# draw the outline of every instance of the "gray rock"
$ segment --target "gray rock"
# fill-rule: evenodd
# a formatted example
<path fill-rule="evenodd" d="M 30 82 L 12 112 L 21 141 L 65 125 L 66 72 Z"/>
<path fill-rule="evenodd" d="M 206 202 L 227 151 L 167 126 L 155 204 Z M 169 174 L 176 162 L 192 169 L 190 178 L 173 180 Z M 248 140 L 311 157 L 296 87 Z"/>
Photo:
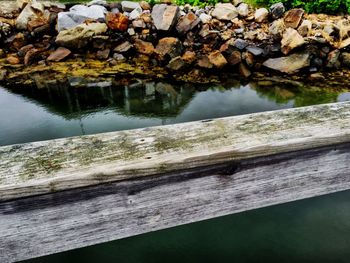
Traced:
<path fill-rule="evenodd" d="M 57 24 L 57 31 L 59 32 L 63 30 L 69 29 L 81 24 L 88 19 L 103 21 L 105 20 L 105 14 L 107 11 L 105 7 L 98 5 L 93 5 L 89 7 L 82 5 L 76 5 L 72 7 L 71 7 L 69 11 L 70 12 L 62 12 L 58 13 Z"/>
<path fill-rule="evenodd" d="M 238 13 L 240 17 L 244 17 L 248 16 L 249 12 L 249 8 L 248 4 L 244 3 L 241 3 L 237 8 Z"/>
<path fill-rule="evenodd" d="M 285 7 L 284 7 L 283 3 L 279 2 L 281 3 L 276 3 L 271 6 L 269 10 L 271 14 L 272 19 L 277 19 L 282 17 L 285 11 Z"/>
<path fill-rule="evenodd" d="M 108 4 L 106 0 L 94 0 L 90 1 L 88 4 L 87 2 L 87 6 L 98 5 L 105 6 L 109 5 Z"/>
<path fill-rule="evenodd" d="M 241 50 L 245 49 L 246 48 L 248 44 L 247 41 L 246 41 L 242 39 L 236 39 L 233 44 L 235 47 Z"/>
<path fill-rule="evenodd" d="M 220 20 L 232 20 L 238 16 L 238 12 L 236 8 L 230 3 L 220 3 L 216 4 L 214 9 L 212 13 L 210 14 L 214 17 Z"/>
<path fill-rule="evenodd" d="M 249 46 L 245 49 L 254 55 L 255 56 L 259 56 L 263 54 L 264 50 L 261 48 L 254 46 Z"/>
<path fill-rule="evenodd" d="M 151 15 L 155 26 L 158 30 L 168 31 L 169 30 L 173 27 L 176 21 L 178 12 L 179 12 L 179 7 L 177 6 L 162 4 L 156 4 L 153 8 Z"/>
<path fill-rule="evenodd" d="M 142 13 L 142 8 L 140 7 L 135 8 L 129 15 L 129 19 L 131 20 L 134 20 L 138 18 L 139 18 Z"/>
<path fill-rule="evenodd" d="M 339 59 L 340 55 L 340 51 L 336 49 L 330 52 L 327 57 L 327 62 L 326 67 L 329 68 L 339 68 L 341 66 L 340 63 Z"/>
<path fill-rule="evenodd" d="M 267 9 L 265 8 L 260 8 L 256 10 L 254 15 L 255 21 L 259 23 L 264 22 L 267 20 L 268 16 L 268 14 L 269 14 Z"/>
<path fill-rule="evenodd" d="M 140 4 L 138 2 L 128 1 L 123 1 L 121 2 L 122 8 L 122 10 L 128 12 L 132 12 L 133 10 L 137 8 L 141 8 Z"/>
<path fill-rule="evenodd" d="M 82 24 L 70 29 L 64 30 L 60 32 L 59 33 L 56 38 L 56 42 L 58 45 L 70 48 L 74 48 L 77 49 L 86 46 L 93 36 L 100 35 L 106 32 L 107 30 L 107 25 L 103 23 L 90 23 L 88 24 Z"/>
<path fill-rule="evenodd" d="M 286 57 L 274 58 L 273 58 L 266 60 L 263 64 L 265 67 L 285 73 L 289 74 L 293 74 L 297 72 L 301 69 L 309 66 L 310 64 L 310 55 L 307 53 L 296 53 Z"/>

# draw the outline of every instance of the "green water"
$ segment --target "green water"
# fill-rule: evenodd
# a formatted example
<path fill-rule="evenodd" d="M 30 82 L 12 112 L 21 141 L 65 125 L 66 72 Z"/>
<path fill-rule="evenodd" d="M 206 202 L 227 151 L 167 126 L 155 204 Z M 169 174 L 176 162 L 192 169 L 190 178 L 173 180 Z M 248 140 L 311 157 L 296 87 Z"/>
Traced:
<path fill-rule="evenodd" d="M 233 82 L 220 85 L 197 86 L 159 82 L 144 82 L 136 81 L 128 86 L 114 86 L 103 83 L 89 83 L 88 87 L 72 87 L 67 84 L 41 89 L 26 87 L 11 89 L 0 88 L 0 145 L 4 145 L 78 135 L 129 129 L 251 113 L 279 109 L 350 100 L 350 93 L 345 91 L 325 90 L 309 85 L 290 85 L 274 83 L 243 83 Z M 255 210 L 160 231 L 27 261 L 32 263 L 107 262 L 234 262 L 350 262 L 350 190 L 341 193 Z"/>

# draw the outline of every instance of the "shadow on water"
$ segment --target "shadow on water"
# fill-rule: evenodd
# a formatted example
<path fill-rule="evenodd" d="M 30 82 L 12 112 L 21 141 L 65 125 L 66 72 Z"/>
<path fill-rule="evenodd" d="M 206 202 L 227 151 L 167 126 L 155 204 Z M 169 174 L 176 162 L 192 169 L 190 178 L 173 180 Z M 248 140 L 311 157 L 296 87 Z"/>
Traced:
<path fill-rule="evenodd" d="M 0 130 L 0 145 L 4 145 L 65 137 L 79 135 L 130 129 L 222 117 L 311 105 L 347 100 L 350 93 L 339 90 L 318 88 L 313 86 L 296 83 L 282 83 L 270 81 L 260 81 L 243 84 L 236 81 L 227 82 L 223 84 L 199 85 L 159 82 L 147 82 L 139 80 L 135 80 L 126 85 L 116 84 L 106 80 L 102 81 L 97 80 L 88 82 L 71 79 L 70 82 L 57 84 L 47 84 L 43 87 L 25 86 L 0 89 L 0 118 L 4 128 Z"/>

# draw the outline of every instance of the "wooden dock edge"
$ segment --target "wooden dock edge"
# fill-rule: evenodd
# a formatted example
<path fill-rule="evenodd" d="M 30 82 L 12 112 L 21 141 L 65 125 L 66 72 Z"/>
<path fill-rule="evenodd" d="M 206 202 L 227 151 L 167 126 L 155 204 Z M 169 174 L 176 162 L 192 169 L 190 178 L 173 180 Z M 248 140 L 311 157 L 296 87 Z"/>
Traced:
<path fill-rule="evenodd" d="M 12 262 L 60 252 L 175 226 L 248 210 L 350 189 L 349 163 L 350 159 L 350 102 L 324 105 L 255 114 L 159 127 L 63 139 L 19 145 L 0 147 L 0 262 Z M 90 162 L 83 162 L 83 157 Z"/>

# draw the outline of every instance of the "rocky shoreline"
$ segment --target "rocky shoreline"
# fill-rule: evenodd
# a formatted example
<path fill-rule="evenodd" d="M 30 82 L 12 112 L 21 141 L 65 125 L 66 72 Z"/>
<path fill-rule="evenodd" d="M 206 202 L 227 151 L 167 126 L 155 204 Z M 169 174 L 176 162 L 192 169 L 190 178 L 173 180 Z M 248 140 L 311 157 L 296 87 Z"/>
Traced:
<path fill-rule="evenodd" d="M 201 8 L 188 5 L 178 6 L 166 2 L 152 6 L 146 2 L 134 2 L 108 3 L 102 0 L 95 0 L 86 4 L 67 5 L 53 2 L 29 0 L 0 1 L 0 81 L 16 83 L 30 83 L 45 75 L 53 80 L 73 76 L 87 77 L 110 76 L 138 76 L 152 78 L 173 78 L 177 80 L 196 82 L 209 82 L 231 73 L 246 79 L 261 74 L 278 74 L 306 76 L 310 79 L 324 80 L 323 72 L 342 71 L 346 77 L 350 63 L 350 21 L 348 17 L 307 14 L 301 9 L 294 9 L 286 11 L 282 3 L 275 4 L 268 9 L 262 8 L 255 9 L 240 0 L 236 0 L 232 3 L 222 3 Z"/>

